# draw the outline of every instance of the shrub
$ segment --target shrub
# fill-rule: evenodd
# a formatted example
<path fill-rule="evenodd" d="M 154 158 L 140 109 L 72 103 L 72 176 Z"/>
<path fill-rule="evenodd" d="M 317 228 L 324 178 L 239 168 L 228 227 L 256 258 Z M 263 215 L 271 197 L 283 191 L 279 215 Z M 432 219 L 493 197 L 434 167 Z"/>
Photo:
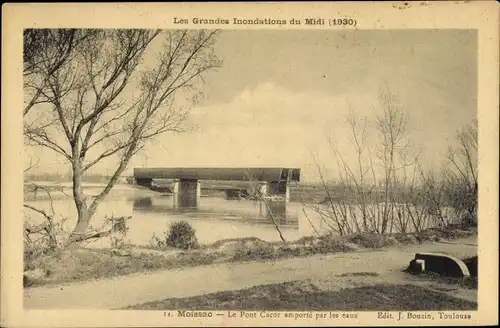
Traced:
<path fill-rule="evenodd" d="M 111 232 L 110 237 L 111 248 L 125 248 L 130 247 L 130 242 L 125 240 L 129 229 L 127 222 L 131 217 L 123 217 L 113 218 L 115 217 L 107 218 L 106 216 L 106 220 L 112 224 L 110 231 Z"/>
<path fill-rule="evenodd" d="M 383 240 L 382 241 L 382 246 L 386 247 L 397 246 L 400 244 L 398 240 L 395 236 L 384 236 Z"/>
<path fill-rule="evenodd" d="M 169 230 L 168 234 L 166 238 L 166 245 L 172 247 L 184 249 L 189 249 L 198 248 L 199 246 L 195 233 L 195 229 L 191 227 L 189 223 L 185 221 L 181 221 L 179 222 L 175 222 L 171 224 Z"/>
<path fill-rule="evenodd" d="M 384 247 L 384 239 L 381 235 L 373 233 L 358 233 L 360 234 L 355 234 L 349 237 L 349 241 L 353 242 L 351 243 L 357 244 L 366 248 L 379 248 Z"/>
<path fill-rule="evenodd" d="M 444 239 L 445 238 L 450 239 L 454 239 L 463 237 L 467 237 L 473 235 L 477 233 L 477 229 L 473 228 L 474 227 L 468 228 L 463 228 L 460 226 L 448 226 L 443 228 L 442 229 L 441 227 L 440 232 Z"/>
<path fill-rule="evenodd" d="M 417 238 L 412 234 L 399 233 L 394 235 L 395 239 L 399 242 L 398 243 L 405 245 L 414 244 L 418 243 Z"/>
<path fill-rule="evenodd" d="M 260 259 L 272 259 L 276 258 L 276 253 L 274 247 L 270 244 L 263 241 L 257 241 L 259 240 L 251 242 L 245 242 L 238 244 L 236 249 L 232 258 L 233 261 L 242 261 Z"/>
<path fill-rule="evenodd" d="M 441 230 L 434 228 L 430 228 L 422 231 L 416 235 L 417 239 L 420 242 L 431 241 L 435 242 L 441 240 L 443 237 L 443 233 Z"/>
<path fill-rule="evenodd" d="M 50 244 L 46 238 L 41 238 L 38 242 L 34 243 L 32 242 L 28 242 L 25 238 L 24 243 L 23 254 L 24 266 L 24 270 L 31 270 L 35 269 L 33 262 L 40 257 L 44 255 L 49 254 L 55 251 L 54 247 Z"/>
<path fill-rule="evenodd" d="M 308 243 L 314 242 L 313 241 L 317 238 L 313 236 L 305 236 L 301 237 L 301 238 L 297 240 L 297 243 L 305 245 Z"/>
<path fill-rule="evenodd" d="M 164 233 L 166 238 L 162 239 L 158 237 L 153 233 L 153 235 L 149 243 L 149 248 L 157 250 L 163 250 L 167 248 L 168 248 L 166 241 L 167 240 L 166 233 Z"/>
<path fill-rule="evenodd" d="M 344 252 L 353 251 L 352 247 L 344 240 L 339 236 L 331 234 L 322 235 L 319 239 L 319 243 L 315 246 L 320 249 L 316 249 L 321 253 L 327 253 Z"/>
<path fill-rule="evenodd" d="M 290 257 L 305 255 L 309 253 L 305 248 L 304 245 L 298 244 L 291 245 L 285 244 L 282 245 L 277 248 L 277 254 L 282 257 Z"/>

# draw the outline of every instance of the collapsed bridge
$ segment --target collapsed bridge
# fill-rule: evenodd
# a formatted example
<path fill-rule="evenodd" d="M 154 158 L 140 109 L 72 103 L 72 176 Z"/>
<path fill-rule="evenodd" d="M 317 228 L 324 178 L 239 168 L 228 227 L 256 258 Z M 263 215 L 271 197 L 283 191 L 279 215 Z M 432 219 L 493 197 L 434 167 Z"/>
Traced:
<path fill-rule="evenodd" d="M 133 178 L 136 184 L 141 186 L 150 188 L 153 187 L 153 180 L 165 179 L 169 179 L 173 180 L 171 190 L 173 191 L 174 205 L 182 207 L 197 207 L 201 195 L 200 180 L 222 181 L 233 182 L 246 181 L 258 189 L 262 197 L 271 197 L 275 199 L 281 200 L 285 203 L 289 202 L 289 182 L 300 182 L 300 169 L 296 168 L 271 168 L 266 168 L 134 168 L 134 173 Z M 225 189 L 228 196 L 242 187 L 230 187 Z"/>

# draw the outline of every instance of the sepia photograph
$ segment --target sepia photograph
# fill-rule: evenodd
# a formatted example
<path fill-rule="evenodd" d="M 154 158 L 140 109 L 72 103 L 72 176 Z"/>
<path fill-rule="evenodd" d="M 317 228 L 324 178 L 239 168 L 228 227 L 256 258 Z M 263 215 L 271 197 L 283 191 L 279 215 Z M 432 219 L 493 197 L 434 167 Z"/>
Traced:
<path fill-rule="evenodd" d="M 495 241 L 479 239 L 479 228 L 488 217 L 481 216 L 479 196 L 483 181 L 479 141 L 483 119 L 479 114 L 479 34 L 478 28 L 354 28 L 361 22 L 356 18 L 274 16 L 173 15 L 164 28 L 125 27 L 29 26 L 22 29 L 22 129 L 19 133 L 22 161 L 16 164 L 22 175 L 22 208 L 17 210 L 22 227 L 22 308 L 26 310 L 157 311 L 168 326 L 168 319 L 220 319 L 224 325 L 243 325 L 253 319 L 273 325 L 355 323 L 363 312 L 374 312 L 373 318 L 394 324 L 410 319 L 425 325 L 449 321 L 470 323 L 479 303 L 479 252 L 479 247 Z M 345 28 L 314 28 L 310 26 L 334 24 Z M 480 288 L 491 288 L 483 275 Z"/>

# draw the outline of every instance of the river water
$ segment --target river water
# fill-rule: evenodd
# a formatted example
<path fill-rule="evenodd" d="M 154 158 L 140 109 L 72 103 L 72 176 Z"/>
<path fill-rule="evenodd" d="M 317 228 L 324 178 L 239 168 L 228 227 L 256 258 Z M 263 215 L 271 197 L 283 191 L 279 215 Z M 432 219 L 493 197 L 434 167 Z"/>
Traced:
<path fill-rule="evenodd" d="M 176 208 L 172 196 L 147 189 L 141 189 L 124 184 L 115 186 L 111 192 L 100 205 L 91 222 L 92 227 L 99 229 L 107 217 L 132 217 L 128 222 L 129 229 L 125 240 L 135 245 L 149 245 L 153 236 L 163 239 L 171 223 L 179 221 L 188 221 L 196 231 L 196 235 L 200 244 L 208 244 L 219 240 L 236 238 L 253 237 L 272 242 L 281 240 L 274 222 L 278 225 L 286 241 L 293 241 L 304 237 L 331 231 L 332 221 L 329 222 L 317 212 L 318 207 L 321 212 L 329 210 L 325 205 L 316 205 L 316 210 L 300 203 L 290 202 L 286 204 L 286 211 L 283 202 L 266 202 L 247 200 L 228 200 L 224 195 L 202 195 L 196 208 Z M 46 194 L 25 195 L 25 204 L 29 204 L 48 213 L 53 213 L 56 221 L 66 218 L 65 225 L 68 235 L 76 223 L 76 212 L 69 185 L 61 191 L 51 192 L 51 201 Z M 99 185 L 86 185 L 85 192 L 89 199 L 99 194 L 103 187 Z M 25 207 L 25 215 L 34 224 L 41 222 L 44 217 Z M 110 242 L 109 237 L 89 244 L 90 247 L 108 247 Z M 348 220 L 352 227 L 353 215 L 349 211 Z M 390 232 L 397 232 L 398 225 L 391 226 Z M 361 218 L 361 214 L 358 208 L 353 217 Z M 432 226 L 433 222 L 429 221 L 424 226 Z M 411 231 L 413 227 L 409 224 L 406 231 Z M 452 209 L 442 209 L 444 214 Z"/>
<path fill-rule="evenodd" d="M 312 210 L 304 208 L 302 204 L 291 202 L 286 205 L 286 213 L 279 205 L 250 200 L 227 200 L 223 197 L 201 197 L 197 209 L 174 209 L 173 197 L 148 190 L 134 188 L 127 185 L 117 185 L 110 194 L 100 205 L 92 221 L 92 226 L 97 229 L 104 221 L 105 216 L 129 216 L 133 217 L 128 222 L 129 229 L 126 238 L 130 243 L 137 245 L 148 245 L 153 235 L 162 238 L 172 222 L 181 221 L 188 221 L 196 231 L 196 235 L 200 243 L 207 244 L 223 239 L 250 237 L 255 237 L 268 241 L 279 241 L 280 238 L 272 219 L 278 224 L 285 239 L 290 241 L 315 234 L 315 229 L 319 231 L 328 227 Z M 72 198 L 63 194 L 52 193 L 52 201 L 40 195 L 24 202 L 44 210 L 49 213 L 53 210 L 56 220 L 63 218 L 68 218 L 65 224 L 69 232 L 76 222 L 76 212 Z M 25 212 L 33 223 L 41 222 L 41 216 L 26 208 Z M 87 187 L 86 194 L 90 196 L 99 194 L 100 187 Z M 89 245 L 96 247 L 109 245 L 107 241 L 103 240 Z M 269 209 L 274 213 L 272 218 L 269 214 Z M 314 229 L 309 221 L 314 222 Z M 71 191 L 67 190 L 66 194 L 70 195 Z"/>

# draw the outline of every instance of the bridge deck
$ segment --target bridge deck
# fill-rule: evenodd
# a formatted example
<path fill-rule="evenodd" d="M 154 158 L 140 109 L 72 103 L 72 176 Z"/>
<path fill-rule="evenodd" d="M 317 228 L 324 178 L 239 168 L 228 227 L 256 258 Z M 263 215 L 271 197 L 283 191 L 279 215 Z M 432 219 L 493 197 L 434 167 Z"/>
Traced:
<path fill-rule="evenodd" d="M 300 181 L 300 169 L 296 168 L 134 168 L 134 179 L 175 179 L 198 180 L 214 180 L 237 181 L 292 181 L 296 182 Z"/>

